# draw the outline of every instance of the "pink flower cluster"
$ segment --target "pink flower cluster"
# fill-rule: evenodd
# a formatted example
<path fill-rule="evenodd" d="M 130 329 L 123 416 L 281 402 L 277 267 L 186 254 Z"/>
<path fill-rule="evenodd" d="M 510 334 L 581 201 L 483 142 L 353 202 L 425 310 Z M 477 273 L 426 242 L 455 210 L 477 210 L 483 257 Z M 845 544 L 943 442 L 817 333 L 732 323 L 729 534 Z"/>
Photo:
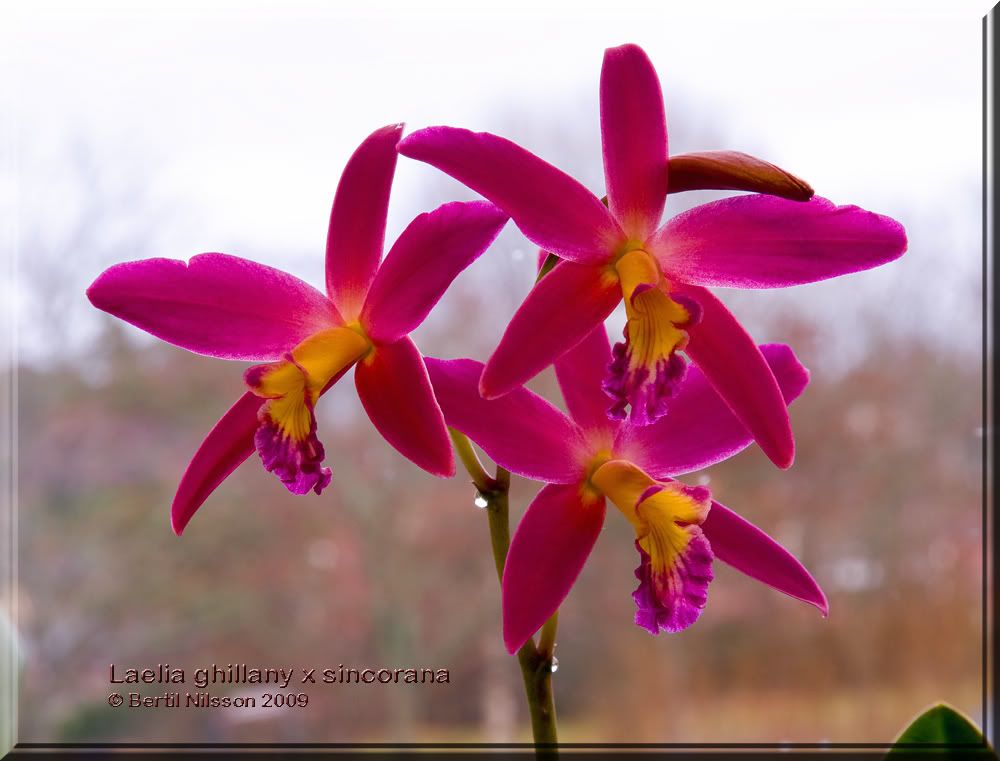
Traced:
<path fill-rule="evenodd" d="M 808 184 L 768 163 L 734 151 L 669 156 L 663 100 L 656 71 L 639 46 L 607 49 L 600 79 L 600 114 L 607 197 L 603 200 L 560 170 L 503 137 L 438 125 L 402 137 L 402 124 L 377 129 L 358 147 L 345 168 L 334 198 L 327 236 L 325 293 L 285 272 L 227 254 L 207 253 L 184 260 L 149 259 L 118 264 L 103 272 L 87 291 L 93 305 L 168 342 L 199 354 L 257 363 L 244 372 L 245 392 L 211 430 L 182 476 L 170 513 L 178 535 L 216 487 L 254 452 L 292 493 L 320 493 L 332 479 L 318 435 L 315 404 L 352 367 L 360 401 L 376 429 L 398 452 L 437 477 L 455 475 L 448 426 L 475 440 L 500 466 L 543 484 L 515 532 L 503 574 L 504 640 L 511 653 L 527 641 L 564 601 L 602 529 L 608 499 L 633 526 L 639 555 L 636 623 L 653 633 L 688 628 L 705 606 L 715 558 L 826 613 L 826 598 L 808 571 L 774 540 L 713 498 L 706 488 L 674 479 L 735 455 L 755 441 L 780 469 L 791 466 L 795 452 L 787 407 L 807 386 L 808 373 L 787 345 L 757 345 L 708 287 L 773 288 L 812 282 L 880 266 L 903 255 L 907 242 L 902 226 L 888 217 L 814 196 Z M 509 218 L 542 252 L 543 274 L 512 318 L 498 346 L 486 362 L 424 358 L 409 335 L 424 320 L 457 275 L 489 248 Z M 415 218 L 383 256 L 387 209 L 398 155 L 432 164 L 488 200 L 448 204 Z M 750 191 L 662 220 L 667 194 L 694 189 Z M 569 416 L 522 384 L 553 363 Z M 622 340 L 612 347 L 603 322 L 624 301 L 627 322 Z"/>

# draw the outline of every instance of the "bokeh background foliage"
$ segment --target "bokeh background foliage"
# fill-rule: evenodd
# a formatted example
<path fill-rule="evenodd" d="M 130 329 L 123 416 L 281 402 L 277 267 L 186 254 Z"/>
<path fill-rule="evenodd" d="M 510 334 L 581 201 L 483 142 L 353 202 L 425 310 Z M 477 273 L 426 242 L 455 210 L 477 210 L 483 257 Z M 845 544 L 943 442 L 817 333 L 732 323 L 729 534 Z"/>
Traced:
<path fill-rule="evenodd" d="M 402 459 L 376 435 L 347 387 L 324 396 L 318 416 L 335 482 L 321 497 L 293 498 L 252 459 L 216 492 L 179 540 L 169 530 L 168 507 L 179 477 L 204 434 L 241 391 L 242 366 L 188 355 L 92 311 L 82 293 L 98 271 L 118 260 L 222 250 L 279 266 L 320 284 L 326 215 L 341 166 L 370 129 L 406 117 L 413 128 L 440 121 L 490 130 L 516 139 L 600 191 L 597 79 L 602 48 L 629 39 L 644 45 L 663 76 L 673 151 L 733 148 L 760 155 L 806 177 L 820 194 L 892 215 L 907 225 L 912 250 L 882 271 L 778 293 L 719 293 L 760 341 L 788 341 L 813 373 L 812 384 L 792 409 L 799 454 L 792 470 L 779 474 L 756 449 L 691 478 L 781 540 L 812 570 L 830 597 L 830 619 L 720 566 L 703 619 L 685 633 L 654 638 L 631 624 L 634 554 L 627 524 L 613 518 L 561 614 L 556 685 L 562 740 L 652 742 L 889 742 L 920 706 L 945 699 L 981 723 L 981 366 L 977 112 L 978 26 L 973 13 L 917 7 L 876 50 L 874 30 L 888 28 L 892 14 L 848 3 L 834 18 L 775 3 L 751 17 L 625 7 L 612 18 L 592 10 L 564 19 L 566 45 L 546 49 L 526 7 L 452 17 L 436 5 L 422 21 L 392 3 L 349 13 L 303 4 L 288 12 L 264 6 L 244 16 L 182 8 L 145 15 L 120 8 L 82 15 L 57 6 L 17 17 L 17 86 L 4 92 L 19 108 L 2 188 L 17 190 L 16 267 L 5 293 L 18 321 L 19 636 L 23 648 L 20 741 L 406 741 L 527 739 L 517 669 L 501 647 L 498 597 L 485 521 L 466 480 L 436 481 Z M 311 687 L 308 709 L 282 712 L 112 710 L 105 705 L 109 665 L 200 667 L 214 662 L 273 666 L 449 668 L 449 685 L 324 685 Z M 512 227 L 458 282 L 415 337 L 425 354 L 485 358 L 532 281 L 535 253 Z M 389 240 L 417 213 L 469 193 L 427 168 L 402 162 L 393 198 Z M 808 74 L 746 38 L 746 29 L 779 37 L 786 57 L 814 51 Z M 851 58 L 828 62 L 820 29 L 832 30 Z M 950 58 L 922 81 L 924 40 Z M 914 123 L 935 129 L 936 151 L 910 166 L 928 135 L 912 135 Z M 512 502 L 516 519 L 537 487 L 517 481 Z M 671 212 L 718 196 L 701 193 L 671 198 Z M 531 386 L 557 400 L 549 371 Z M 715 57 L 697 53 L 711 37 Z"/>

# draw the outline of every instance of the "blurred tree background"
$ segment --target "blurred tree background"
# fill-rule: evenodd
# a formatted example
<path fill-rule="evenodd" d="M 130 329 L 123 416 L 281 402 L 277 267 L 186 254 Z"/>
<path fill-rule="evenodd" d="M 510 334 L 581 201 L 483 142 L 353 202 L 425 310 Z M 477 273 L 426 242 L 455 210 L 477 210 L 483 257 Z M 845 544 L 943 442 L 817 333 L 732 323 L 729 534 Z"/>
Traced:
<path fill-rule="evenodd" d="M 507 741 L 528 739 L 517 666 L 501 646 L 499 600 L 485 521 L 466 477 L 437 481 L 402 459 L 373 431 L 346 377 L 319 405 L 320 433 L 335 480 L 323 496 L 292 497 L 252 457 L 211 497 L 180 539 L 171 534 L 167 513 L 179 477 L 207 431 L 240 393 L 243 364 L 198 357 L 159 343 L 89 308 L 82 290 L 111 262 L 158 254 L 152 246 L 198 218 L 149 196 L 133 176 L 116 177 L 82 144 L 67 156 L 78 178 L 76 215 L 56 230 L 27 224 L 21 232 L 22 329 L 19 374 L 19 625 L 24 657 L 20 741 Z M 754 447 L 727 463 L 689 477 L 780 540 L 810 568 L 831 599 L 829 619 L 719 564 L 706 612 L 690 631 L 654 638 L 632 624 L 635 555 L 629 526 L 610 508 L 605 533 L 561 613 L 556 692 L 563 741 L 694 742 L 885 742 L 920 708 L 946 699 L 981 721 L 981 395 L 977 281 L 965 271 L 927 276 L 927 264 L 956 248 L 974 259 L 978 238 L 954 236 L 969 223 L 936 217 L 933 209 L 883 209 L 908 225 L 912 252 L 887 270 L 779 293 L 719 293 L 760 340 L 789 342 L 813 373 L 811 385 L 791 410 L 799 454 L 792 470 L 779 473 Z M 258 667 L 448 668 L 449 685 L 310 685 L 308 709 L 275 711 L 110 709 L 106 704 L 109 664 L 120 668 L 245 663 Z M 533 280 L 535 252 L 511 225 L 491 251 L 463 275 L 416 337 L 427 355 L 486 357 Z M 493 127 L 572 172 L 595 191 L 603 184 L 596 141 L 554 122 L 503 115 Z M 775 157 L 720 134 L 708 117 L 671 109 L 673 152 L 729 146 Z M 427 170 L 420 197 L 393 198 L 394 209 L 415 213 L 469 192 Z M 316 250 L 289 254 L 279 265 L 319 283 L 324 219 L 318 219 Z M 596 125 L 596 103 L 568 98 L 562 109 Z M 538 486 L 517 480 L 512 504 L 515 521 Z M 269 252 L 220 243 L 217 249 L 272 263 Z M 531 387 L 557 401 L 554 379 L 548 370 Z M 672 211 L 718 196 L 701 193 L 671 199 Z M 624 323 L 618 313 L 611 320 L 613 337 Z"/>

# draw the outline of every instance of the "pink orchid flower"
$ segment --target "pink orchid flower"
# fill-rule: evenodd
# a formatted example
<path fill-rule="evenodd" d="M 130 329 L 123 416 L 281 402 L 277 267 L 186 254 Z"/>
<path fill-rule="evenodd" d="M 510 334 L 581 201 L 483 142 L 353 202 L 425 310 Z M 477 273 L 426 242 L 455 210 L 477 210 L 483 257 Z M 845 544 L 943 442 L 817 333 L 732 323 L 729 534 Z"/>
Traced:
<path fill-rule="evenodd" d="M 326 295 L 294 276 L 258 263 L 220 253 L 200 254 L 188 262 L 159 258 L 117 264 L 100 275 L 86 292 L 93 305 L 166 341 L 196 353 L 226 359 L 265 362 L 247 369 L 244 378 L 248 390 L 213 428 L 185 471 L 172 505 L 171 523 L 178 535 L 211 492 L 256 450 L 265 466 L 293 493 L 321 492 L 331 479 L 331 469 L 322 466 L 325 452 L 318 438 L 314 408 L 318 398 L 354 365 L 358 396 L 375 427 L 398 452 L 435 476 L 450 477 L 456 471 L 446 425 L 430 384 L 423 358 L 409 335 L 424 319 L 456 276 L 488 248 L 507 221 L 507 215 L 488 202 L 449 203 L 413 219 L 381 262 L 389 196 L 397 159 L 396 146 L 402 131 L 402 124 L 378 129 L 363 142 L 350 159 L 340 180 L 331 212 L 326 251 Z"/>
<path fill-rule="evenodd" d="M 604 524 L 606 498 L 611 500 L 635 528 L 640 562 L 635 574 L 640 583 L 633 596 L 637 606 L 636 623 L 653 633 L 682 630 L 695 622 L 705 605 L 714 557 L 776 589 L 828 612 L 827 600 L 815 580 L 793 556 L 762 531 L 710 497 L 707 487 L 685 485 L 672 478 L 719 462 L 748 447 L 753 438 L 719 396 L 698 367 L 693 368 L 678 385 L 675 404 L 651 426 L 609 420 L 600 379 L 613 353 L 603 325 L 554 363 L 570 416 L 522 386 L 497 399 L 485 400 L 477 391 L 483 364 L 467 359 L 450 360 L 426 359 L 431 380 L 449 425 L 470 437 L 499 465 L 521 476 L 546 483 L 529 506 L 512 540 L 502 579 L 503 638 L 509 653 L 518 650 L 562 604 L 586 561 Z M 808 373 L 786 345 L 767 345 L 760 347 L 786 404 L 797 398 L 808 382 Z"/>
<path fill-rule="evenodd" d="M 792 286 L 868 269 L 897 259 L 907 247 L 903 227 L 894 220 L 853 206 L 836 205 L 813 195 L 806 184 L 791 182 L 771 165 L 734 152 L 690 155 L 669 162 L 677 175 L 677 188 L 668 186 L 668 150 L 663 98 L 657 75 L 645 52 L 633 44 L 605 52 L 600 89 L 601 126 L 608 206 L 573 178 L 513 143 L 496 135 L 446 127 L 420 129 L 399 143 L 399 153 L 437 167 L 503 208 L 529 240 L 564 260 L 532 290 L 514 316 L 480 377 L 480 392 L 487 398 L 499 397 L 520 386 L 584 338 L 624 300 L 627 318 L 624 342 L 617 345 L 604 389 L 614 402 L 607 414 L 618 419 L 627 414 L 636 425 L 650 424 L 666 412 L 687 367 L 677 352 L 685 351 L 777 466 L 789 467 L 794 457 L 794 441 L 779 387 L 754 341 L 706 286 L 765 288 Z M 660 224 L 668 191 L 710 188 L 774 191 L 787 198 L 759 194 L 739 196 L 701 205 Z"/>

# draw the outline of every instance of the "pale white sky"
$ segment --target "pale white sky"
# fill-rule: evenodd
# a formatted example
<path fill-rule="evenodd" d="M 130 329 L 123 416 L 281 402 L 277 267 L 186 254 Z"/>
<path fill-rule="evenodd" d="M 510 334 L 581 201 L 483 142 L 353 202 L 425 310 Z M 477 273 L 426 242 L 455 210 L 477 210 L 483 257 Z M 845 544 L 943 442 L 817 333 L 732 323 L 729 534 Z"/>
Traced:
<path fill-rule="evenodd" d="M 329 204 L 343 163 L 363 137 L 380 125 L 404 120 L 410 129 L 440 123 L 501 132 L 504 116 L 558 124 L 561 107 L 596 146 L 598 81 L 603 48 L 629 41 L 644 46 L 660 73 L 671 119 L 671 97 L 719 120 L 728 145 L 698 145 L 698 135 L 683 134 L 685 146 L 757 150 L 808 179 L 821 195 L 898 216 L 908 226 L 948 227 L 950 244 L 938 253 L 946 268 L 977 271 L 981 164 L 981 20 L 990 2 L 660 2 L 544 3 L 383 2 L 95 3 L 7 3 L 1 40 L 5 158 L 0 164 L 0 191 L 13 200 L 22 250 L 26 235 L 44 238 L 80 209 L 80 180 L 71 166 L 72 144 L 88 151 L 103 182 L 137 186 L 154 216 L 182 208 L 184 224 L 167 225 L 138 256 L 165 255 L 181 258 L 220 248 L 286 266 L 290 257 L 315 252 L 306 277 L 317 283 Z M 403 160 L 400 165 L 390 221 L 390 236 L 414 214 L 430 168 Z M 108 260 L 73 261 L 72 250 L 59 256 L 83 289 Z M 564 108 L 577 103 L 586 113 Z"/>

